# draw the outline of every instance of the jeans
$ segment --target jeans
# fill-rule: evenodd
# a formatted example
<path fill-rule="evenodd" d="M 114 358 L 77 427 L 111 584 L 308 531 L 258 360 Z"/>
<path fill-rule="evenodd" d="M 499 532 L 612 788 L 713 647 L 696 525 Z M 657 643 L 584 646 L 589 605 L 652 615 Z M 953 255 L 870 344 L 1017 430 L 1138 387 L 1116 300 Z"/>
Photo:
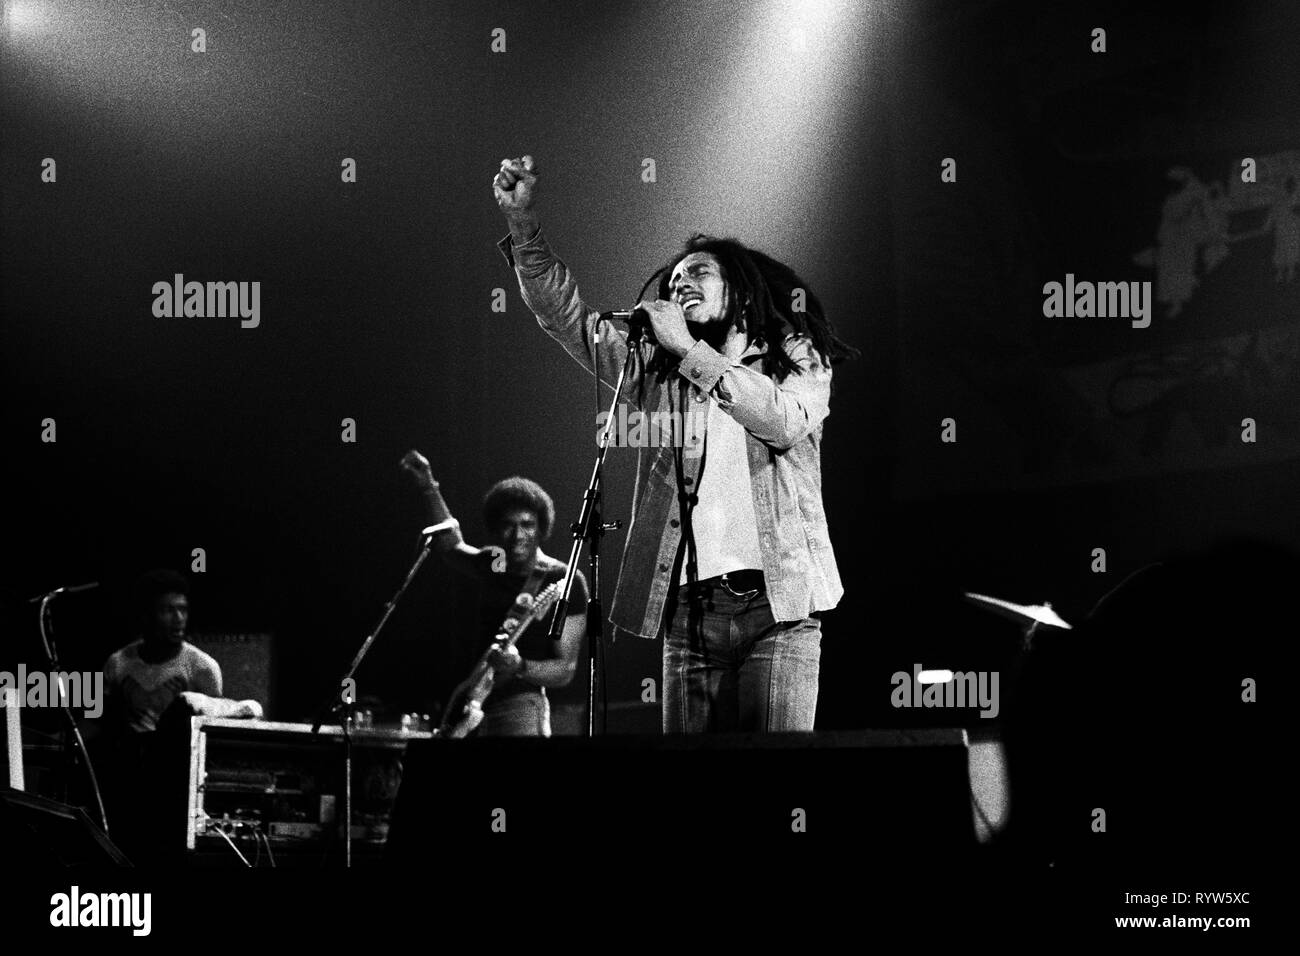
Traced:
<path fill-rule="evenodd" d="M 816 618 L 776 623 L 765 593 L 745 600 L 717 586 L 690 600 L 679 590 L 664 632 L 663 703 L 664 733 L 812 731 L 818 692 L 821 629 Z"/>
<path fill-rule="evenodd" d="M 539 688 L 534 692 L 522 692 L 503 697 L 489 696 L 484 705 L 484 717 L 477 731 L 477 736 L 530 736 L 551 737 L 549 702 L 543 689 Z"/>

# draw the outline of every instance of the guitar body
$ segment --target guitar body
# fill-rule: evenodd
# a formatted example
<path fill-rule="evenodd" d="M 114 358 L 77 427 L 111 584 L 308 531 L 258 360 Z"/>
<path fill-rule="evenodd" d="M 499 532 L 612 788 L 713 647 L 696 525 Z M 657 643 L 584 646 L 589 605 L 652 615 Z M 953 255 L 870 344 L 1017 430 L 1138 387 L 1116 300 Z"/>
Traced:
<path fill-rule="evenodd" d="M 499 629 L 497 637 L 481 656 L 468 677 L 455 688 L 450 697 L 441 723 L 434 736 L 456 739 L 463 738 L 479 726 L 483 719 L 482 706 L 494 688 L 495 672 L 490 662 L 494 652 L 512 647 L 533 621 L 545 614 L 559 597 L 562 582 L 558 581 L 548 586 L 534 598 L 526 592 L 520 594 Z"/>
<path fill-rule="evenodd" d="M 494 685 L 495 676 L 490 666 L 480 661 L 472 675 L 456 687 L 450 698 L 445 718 L 437 733 L 441 736 L 456 739 L 465 737 L 479 726 L 483 719 L 482 702 L 489 696 Z M 479 670 L 487 670 L 481 675 Z"/>

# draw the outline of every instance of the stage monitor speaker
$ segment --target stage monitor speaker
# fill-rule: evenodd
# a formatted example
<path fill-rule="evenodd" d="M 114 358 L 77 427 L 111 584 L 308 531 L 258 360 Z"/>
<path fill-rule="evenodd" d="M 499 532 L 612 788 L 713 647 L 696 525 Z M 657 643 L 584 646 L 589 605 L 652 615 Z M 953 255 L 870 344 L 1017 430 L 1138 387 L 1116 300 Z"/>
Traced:
<path fill-rule="evenodd" d="M 194 646 L 211 655 L 221 667 L 223 683 L 223 696 L 237 700 L 253 699 L 262 704 L 265 713 L 269 718 L 275 713 L 274 688 L 274 636 L 266 633 L 214 633 L 195 633 L 187 638 Z"/>
<path fill-rule="evenodd" d="M 60 868 L 85 869 L 132 865 L 125 856 L 81 809 L 49 799 L 7 788 L 0 791 L 0 845 L 4 846 L 6 862 L 30 867 L 51 869 Z"/>
<path fill-rule="evenodd" d="M 897 849 L 910 855 L 930 849 L 956 856 L 975 848 L 965 736 L 960 729 L 675 737 L 608 736 L 592 740 L 565 738 L 508 738 L 418 741 L 409 746 L 388 842 L 389 862 L 421 865 L 444 857 L 458 845 L 498 839 L 501 831 L 560 848 L 572 841 L 585 846 L 668 846 L 684 840 L 791 841 L 883 851 Z"/>

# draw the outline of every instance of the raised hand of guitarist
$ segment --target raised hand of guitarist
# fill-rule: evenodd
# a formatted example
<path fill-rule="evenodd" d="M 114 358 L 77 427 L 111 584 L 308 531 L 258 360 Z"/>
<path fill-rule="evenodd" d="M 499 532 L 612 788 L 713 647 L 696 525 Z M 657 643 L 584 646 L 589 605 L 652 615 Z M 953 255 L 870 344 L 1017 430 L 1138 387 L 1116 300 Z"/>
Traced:
<path fill-rule="evenodd" d="M 430 527 L 451 522 L 451 526 L 438 533 L 434 541 L 434 548 L 453 564 L 470 564 L 480 556 L 480 550 L 466 544 L 457 522 L 453 519 L 441 493 L 439 484 L 434 478 L 429 460 L 417 450 L 411 449 L 401 458 L 400 467 L 411 475 L 421 493 L 424 504 L 424 527 Z"/>
<path fill-rule="evenodd" d="M 405 454 L 400 463 L 401 467 L 412 475 L 421 491 L 426 492 L 435 488 L 437 484 L 433 476 L 429 460 L 417 450 L 411 449 Z"/>

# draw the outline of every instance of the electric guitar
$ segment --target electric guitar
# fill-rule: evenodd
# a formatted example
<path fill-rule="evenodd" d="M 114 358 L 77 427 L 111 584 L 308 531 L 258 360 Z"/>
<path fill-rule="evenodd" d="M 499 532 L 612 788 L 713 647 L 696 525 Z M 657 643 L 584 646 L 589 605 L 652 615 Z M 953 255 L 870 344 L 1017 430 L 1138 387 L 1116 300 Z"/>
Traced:
<path fill-rule="evenodd" d="M 498 630 L 497 637 L 480 658 L 467 678 L 458 685 L 452 693 L 441 724 L 434 735 L 439 737 L 463 738 L 476 728 L 483 719 L 482 705 L 493 689 L 496 674 L 489 661 L 494 651 L 503 651 L 513 646 L 526 629 L 538 618 L 544 616 L 559 597 L 563 581 L 556 581 L 544 589 L 534 598 L 526 592 L 520 594 Z"/>

